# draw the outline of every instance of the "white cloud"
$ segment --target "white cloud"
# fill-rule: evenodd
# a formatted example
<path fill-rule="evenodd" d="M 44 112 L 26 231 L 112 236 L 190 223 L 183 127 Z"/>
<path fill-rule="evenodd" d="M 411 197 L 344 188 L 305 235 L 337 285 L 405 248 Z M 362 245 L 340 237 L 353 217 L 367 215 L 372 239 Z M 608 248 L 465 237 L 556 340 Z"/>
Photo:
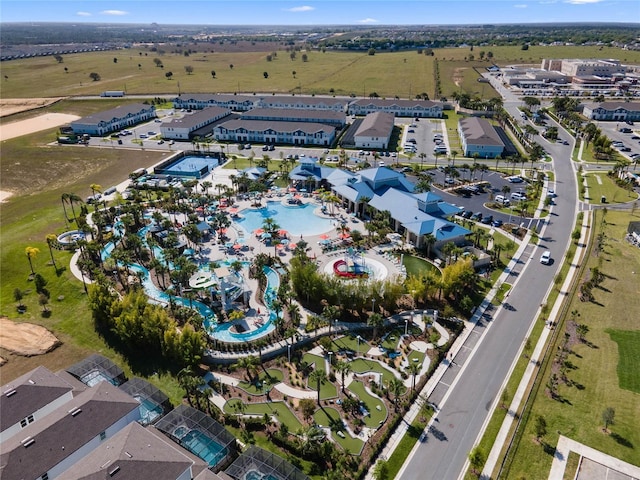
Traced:
<path fill-rule="evenodd" d="M 376 19 L 370 18 L 366 18 L 358 21 L 358 23 L 363 24 L 369 24 L 378 23 L 378 20 Z"/>
<path fill-rule="evenodd" d="M 304 12 L 311 11 L 315 10 L 315 8 L 310 6 L 297 6 L 299 7 L 294 7 L 286 9 L 285 10 L 285 11 L 294 12 Z"/>
<path fill-rule="evenodd" d="M 128 12 L 119 10 L 105 10 L 101 12 L 99 12 L 103 15 L 117 16 L 121 16 L 128 15 Z"/>
<path fill-rule="evenodd" d="M 543 0 L 539 2 L 539 4 L 544 5 L 550 4 L 554 4 L 557 3 L 557 0 Z"/>
<path fill-rule="evenodd" d="M 599 3 L 605 0 L 565 0 L 565 3 L 573 4 L 575 5 L 586 4 L 590 4 Z"/>
<path fill-rule="evenodd" d="M 80 11 L 75 14 L 82 17 L 88 17 L 92 16 L 92 14 L 88 12 Z"/>
<path fill-rule="evenodd" d="M 528 5 L 526 4 L 517 4 L 513 6 L 515 7 L 514 8 L 524 9 L 528 7 Z"/>

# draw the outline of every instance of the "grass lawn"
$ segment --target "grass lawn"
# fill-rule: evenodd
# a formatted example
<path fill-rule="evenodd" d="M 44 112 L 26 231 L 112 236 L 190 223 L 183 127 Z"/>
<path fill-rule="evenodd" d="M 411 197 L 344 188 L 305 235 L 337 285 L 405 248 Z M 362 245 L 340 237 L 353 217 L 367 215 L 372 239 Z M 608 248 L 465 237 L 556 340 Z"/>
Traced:
<path fill-rule="evenodd" d="M 595 236 L 602 227 L 606 230 L 607 238 L 603 252 L 597 257 L 588 257 L 587 269 L 597 265 L 605 276 L 600 288 L 594 289 L 595 302 L 580 302 L 578 298 L 573 298 L 567 312 L 576 310 L 580 315 L 576 321 L 590 328 L 586 336 L 587 343 L 578 343 L 573 346 L 569 359 L 576 368 L 566 372 L 572 386 L 559 383 L 558 392 L 562 401 L 552 400 L 545 392 L 544 385 L 538 390 L 523 436 L 517 445 L 514 459 L 507 474 L 507 478 L 517 478 L 523 475 L 530 479 L 547 478 L 553 456 L 533 441 L 533 423 L 538 414 L 546 418 L 548 434 L 543 440 L 551 446 L 556 444 L 559 433 L 628 462 L 639 465 L 640 461 L 636 450 L 640 444 L 640 432 L 637 428 L 637 420 L 640 416 L 640 404 L 637 393 L 621 388 L 619 384 L 628 385 L 632 376 L 637 376 L 637 370 L 629 373 L 625 369 L 634 367 L 625 358 L 630 345 L 637 341 L 636 335 L 622 341 L 622 348 L 610 335 L 610 330 L 625 332 L 637 332 L 640 326 L 637 316 L 629 313 L 640 311 L 640 299 L 635 271 L 640 271 L 640 249 L 627 244 L 623 239 L 629 221 L 640 221 L 640 215 L 608 210 L 605 225 L 601 225 L 602 215 L 600 211 L 593 224 Z M 610 427 L 612 434 L 602 434 L 602 412 L 609 407 L 615 408 L 615 424 Z M 543 373 L 543 383 L 547 382 L 551 374 L 549 365 Z"/>
<path fill-rule="evenodd" d="M 609 329 L 604 331 L 609 334 L 612 340 L 617 343 L 619 359 L 617 367 L 617 371 L 620 388 L 636 393 L 640 393 L 640 355 L 637 354 L 640 352 L 640 330 L 630 331 L 625 331 L 613 329 Z"/>
<path fill-rule="evenodd" d="M 290 432 L 294 433 L 301 429 L 303 425 L 289 408 L 285 402 L 268 402 L 266 403 L 245 403 L 246 407 L 243 414 L 250 415 L 263 415 L 266 413 L 269 415 L 275 416 L 279 422 L 286 424 Z M 224 406 L 224 413 L 235 414 L 237 413 L 234 407 L 235 404 L 243 401 L 239 399 L 229 399 Z"/>
<path fill-rule="evenodd" d="M 426 422 L 421 422 L 417 419 L 408 427 L 407 431 L 398 444 L 391 457 L 387 460 L 387 464 L 389 471 L 389 478 L 395 478 L 402 467 L 426 426 Z"/>
<path fill-rule="evenodd" d="M 429 262 L 419 257 L 411 255 L 404 255 L 403 260 L 403 264 L 405 267 L 408 275 L 412 275 L 417 276 L 425 273 L 429 271 L 433 271 L 440 274 L 439 270 L 436 266 Z"/>
<path fill-rule="evenodd" d="M 605 196 L 607 204 L 628 202 L 636 200 L 638 198 L 637 194 L 632 191 L 626 190 L 620 187 L 604 172 L 598 173 L 590 173 L 586 176 L 588 188 L 586 200 L 593 204 L 601 205 L 602 196 Z"/>
<path fill-rule="evenodd" d="M 384 348 L 388 350 L 393 351 L 397 350 L 398 345 L 400 340 L 401 330 L 392 330 L 389 334 L 385 336 L 385 340 L 381 344 Z"/>
<path fill-rule="evenodd" d="M 376 372 L 382 374 L 382 381 L 385 385 L 396 376 L 387 368 L 382 366 L 379 362 L 367 359 L 358 358 L 350 362 L 354 373 Z"/>
<path fill-rule="evenodd" d="M 334 398 L 338 396 L 337 387 L 327 379 L 324 384 L 321 384 L 320 389 L 320 398 L 324 400 Z M 309 364 L 314 364 L 316 369 L 320 370 L 327 374 L 325 360 L 320 356 L 308 353 L 305 353 L 303 357 L 303 361 Z M 307 388 L 317 391 L 316 384 L 307 377 Z"/>
<path fill-rule="evenodd" d="M 363 416 L 362 418 L 368 428 L 376 428 L 387 419 L 388 414 L 387 409 L 383 401 L 378 398 L 371 395 L 366 391 L 362 382 L 358 381 L 354 381 L 348 386 L 348 390 L 355 394 L 360 401 L 364 402 L 364 406 L 370 414 L 367 416 Z"/>
<path fill-rule="evenodd" d="M 426 354 L 422 352 L 415 350 L 411 350 L 411 351 L 408 355 L 408 360 L 409 364 L 417 364 L 419 365 L 424 363 L 424 361 Z"/>
<path fill-rule="evenodd" d="M 246 392 L 252 395 L 264 395 L 264 390 L 263 385 L 273 385 L 283 381 L 283 374 L 281 370 L 277 369 L 269 369 L 265 372 L 261 370 L 257 381 L 253 383 L 243 381 L 238 384 L 238 387 L 242 389 Z M 261 387 L 256 387 L 259 381 Z"/>
<path fill-rule="evenodd" d="M 361 352 L 366 352 L 370 347 L 366 340 L 362 338 L 358 341 L 357 336 L 353 335 L 346 335 L 333 340 L 333 344 L 335 345 L 335 350 L 338 351 L 344 350 L 349 351 L 353 351 L 354 353 Z"/>
<path fill-rule="evenodd" d="M 361 439 L 352 437 L 350 434 L 344 431 L 344 438 L 338 435 L 337 432 L 332 431 L 331 434 L 332 438 L 346 451 L 348 451 L 352 454 L 359 455 L 364 447 L 364 443 Z M 313 419 L 316 423 L 325 427 L 330 425 L 331 421 L 340 421 L 342 415 L 337 410 L 331 407 L 324 407 L 315 411 Z"/>

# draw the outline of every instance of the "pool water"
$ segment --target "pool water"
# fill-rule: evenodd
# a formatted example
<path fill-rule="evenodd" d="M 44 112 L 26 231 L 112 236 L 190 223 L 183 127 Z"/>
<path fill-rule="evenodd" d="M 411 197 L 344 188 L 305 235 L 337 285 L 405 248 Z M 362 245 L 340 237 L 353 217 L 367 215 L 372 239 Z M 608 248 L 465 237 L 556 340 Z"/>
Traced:
<path fill-rule="evenodd" d="M 86 374 L 81 377 L 81 381 L 88 386 L 92 387 L 98 384 L 103 381 L 105 381 L 114 384 L 111 380 L 99 371 L 93 371 Z"/>
<path fill-rule="evenodd" d="M 154 169 L 155 174 L 163 174 L 179 176 L 184 176 L 200 178 L 208 173 L 219 164 L 218 159 L 210 156 L 185 156 L 165 166 L 161 166 Z"/>
<path fill-rule="evenodd" d="M 208 437 L 198 430 L 194 429 L 184 435 L 180 440 L 181 444 L 191 452 L 206 462 L 209 466 L 214 466 L 220 462 L 228 453 L 226 448 Z"/>
<path fill-rule="evenodd" d="M 151 424 L 155 420 L 162 415 L 162 407 L 147 399 L 143 399 L 138 396 L 133 397 L 141 404 L 139 408 L 141 416 L 141 422 L 145 425 Z"/>
<path fill-rule="evenodd" d="M 264 474 L 263 474 L 257 470 L 250 470 L 246 472 L 244 476 L 244 480 L 280 480 L 279 478 L 272 475 Z"/>
<path fill-rule="evenodd" d="M 270 217 L 278 224 L 280 228 L 289 232 L 290 236 L 294 237 L 302 235 L 318 235 L 330 231 L 333 227 L 330 219 L 323 218 L 313 214 L 318 205 L 310 203 L 295 207 L 285 206 L 279 202 L 268 202 L 266 207 L 258 209 L 250 209 L 241 211 L 242 217 L 234 221 L 249 234 L 258 229 L 262 228 L 264 220 Z"/>

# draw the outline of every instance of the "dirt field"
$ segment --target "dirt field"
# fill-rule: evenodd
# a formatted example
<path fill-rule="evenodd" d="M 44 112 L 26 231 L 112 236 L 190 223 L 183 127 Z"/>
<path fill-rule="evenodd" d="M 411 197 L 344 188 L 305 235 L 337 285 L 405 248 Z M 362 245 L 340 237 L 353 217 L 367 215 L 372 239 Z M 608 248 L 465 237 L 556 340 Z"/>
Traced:
<path fill-rule="evenodd" d="M 6 99 L 0 99 L 0 117 L 3 117 L 22 112 L 46 106 L 56 102 L 65 97 L 55 97 L 53 98 L 28 98 Z"/>
<path fill-rule="evenodd" d="M 58 339 L 47 329 L 38 325 L 27 323 L 20 323 L 14 322 L 5 317 L 0 317 L 0 347 L 18 355 L 29 356 L 40 355 L 48 352 L 57 347 L 60 343 Z"/>
<path fill-rule="evenodd" d="M 81 117 L 74 115 L 58 113 L 48 113 L 30 119 L 18 121 L 6 124 L 0 131 L 0 141 L 6 140 L 20 136 L 60 126 L 75 120 Z"/>

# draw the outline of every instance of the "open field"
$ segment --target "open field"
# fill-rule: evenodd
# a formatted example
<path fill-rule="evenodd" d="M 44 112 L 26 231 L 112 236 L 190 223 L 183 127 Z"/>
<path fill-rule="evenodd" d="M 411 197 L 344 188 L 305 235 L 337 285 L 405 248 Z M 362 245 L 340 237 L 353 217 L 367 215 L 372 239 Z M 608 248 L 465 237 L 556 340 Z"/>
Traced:
<path fill-rule="evenodd" d="M 436 49 L 433 57 L 417 54 L 415 50 L 372 55 L 362 52 L 299 52 L 293 62 L 286 51 L 278 51 L 276 58 L 268 63 L 265 52 L 218 52 L 196 53 L 187 56 L 175 53 L 159 54 L 143 49 L 64 55 L 63 64 L 50 57 L 38 57 L 3 63 L 3 98 L 58 97 L 62 91 L 69 96 L 97 95 L 104 90 L 124 90 L 128 94 L 177 95 L 179 91 L 192 93 L 241 92 L 263 92 L 368 96 L 375 91 L 379 96 L 407 98 L 425 92 L 432 98 L 435 92 L 434 59 L 438 60 L 441 79 L 442 94 L 446 96 L 456 91 L 483 94 L 488 98 L 495 95 L 490 86 L 478 82 L 474 67 L 480 70 L 490 65 L 489 60 L 480 61 L 480 49 L 493 52 L 493 61 L 500 65 L 519 63 L 539 65 L 543 58 L 616 58 L 628 63 L 640 63 L 640 52 L 604 47 L 547 47 L 531 46 L 528 51 L 522 51 L 519 46 L 495 47 L 458 48 Z M 102 78 L 95 82 L 88 77 L 93 71 Z M 34 73 L 47 82 L 33 82 Z M 162 62 L 163 68 L 155 67 L 155 58 Z M 193 67 L 192 75 L 186 73 L 185 66 Z M 170 80 L 164 75 L 168 72 L 174 73 Z M 302 60 L 302 53 L 307 54 L 308 62 Z M 467 60 L 472 53 L 475 61 Z"/>
<path fill-rule="evenodd" d="M 612 178 L 608 176 L 606 172 L 600 172 L 596 173 L 590 173 L 585 175 L 588 187 L 587 195 L 590 203 L 598 205 L 602 204 L 602 195 L 606 198 L 606 203 L 622 203 L 635 201 L 638 197 L 634 191 L 624 189 L 616 185 Z"/>
<path fill-rule="evenodd" d="M 522 438 L 517 447 L 515 457 L 506 478 L 518 478 L 523 475 L 530 479 L 547 478 L 552 459 L 553 447 L 557 442 L 559 433 L 628 462 L 640 465 L 637 449 L 640 445 L 640 432 L 637 428 L 637 420 L 640 416 L 640 404 L 637 392 L 626 389 L 638 384 L 637 361 L 629 356 L 630 348 L 637 348 L 637 334 L 640 329 L 640 320 L 637 314 L 640 309 L 639 284 L 636 277 L 640 267 L 640 250 L 624 241 L 624 235 L 629 221 L 639 221 L 640 215 L 609 210 L 606 215 L 606 225 L 601 225 L 602 213 L 598 213 L 595 223 L 595 235 L 603 228 L 606 233 L 606 244 L 601 255 L 589 257 L 586 272 L 596 265 L 605 276 L 600 287 L 593 290 L 595 302 L 580 302 L 576 295 L 567 311 L 576 313 L 576 323 L 588 326 L 584 342 L 576 342 L 571 345 L 568 358 L 571 368 L 567 369 L 568 385 L 560 381 L 557 400 L 552 400 L 542 385 L 535 400 Z M 548 433 L 544 438 L 544 443 L 552 447 L 545 448 L 534 441 L 534 420 L 539 414 L 546 419 Z M 603 434 L 602 412 L 607 406 L 615 409 L 615 423 L 609 427 L 610 434 Z M 622 332 L 625 338 L 620 344 L 612 339 L 611 330 Z M 543 374 L 543 383 L 547 382 L 551 375 L 551 361 Z M 565 337 L 561 334 L 558 341 L 562 342 Z"/>

